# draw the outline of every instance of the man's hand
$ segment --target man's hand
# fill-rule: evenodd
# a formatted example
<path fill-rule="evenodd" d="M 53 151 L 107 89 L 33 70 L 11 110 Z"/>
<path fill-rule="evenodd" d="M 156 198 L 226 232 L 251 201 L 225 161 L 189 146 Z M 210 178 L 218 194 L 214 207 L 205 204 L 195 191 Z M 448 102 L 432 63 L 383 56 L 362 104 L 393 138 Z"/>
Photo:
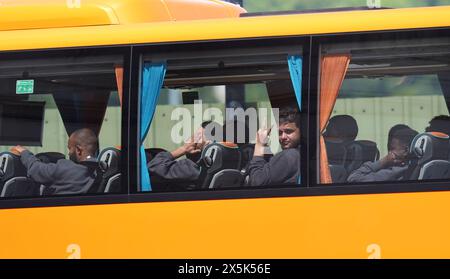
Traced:
<path fill-rule="evenodd" d="M 184 145 L 171 152 L 172 155 L 175 159 L 187 154 L 194 154 L 199 153 L 201 152 L 204 145 L 206 144 L 203 133 L 203 128 L 199 128 L 184 144 Z"/>
<path fill-rule="evenodd" d="M 262 128 L 257 131 L 256 136 L 256 141 L 255 145 L 254 156 L 263 156 L 266 154 L 270 153 L 268 149 L 269 139 L 270 133 L 272 128 L 266 129 L 267 128 Z"/>
<path fill-rule="evenodd" d="M 404 160 L 406 156 L 405 154 L 396 155 L 393 151 L 389 151 L 387 155 L 380 160 L 381 162 L 382 168 L 388 168 L 392 166 L 401 166 L 405 164 Z"/>
<path fill-rule="evenodd" d="M 267 129 L 263 128 L 262 128 L 257 131 L 256 140 L 256 144 L 260 145 L 261 146 L 268 146 L 270 133 L 272 128 Z"/>
<path fill-rule="evenodd" d="M 19 145 L 16 146 L 11 148 L 10 151 L 12 153 L 18 156 L 20 156 L 23 151 L 27 150 L 27 149 Z"/>

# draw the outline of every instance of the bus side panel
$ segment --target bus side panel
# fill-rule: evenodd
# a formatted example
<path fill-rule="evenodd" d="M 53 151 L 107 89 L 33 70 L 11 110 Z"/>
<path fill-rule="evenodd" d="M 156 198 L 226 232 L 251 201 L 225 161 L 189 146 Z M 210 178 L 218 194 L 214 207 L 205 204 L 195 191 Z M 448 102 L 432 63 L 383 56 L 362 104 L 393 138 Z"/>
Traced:
<path fill-rule="evenodd" d="M 283 198 L 249 199 L 124 204 L 112 205 L 78 206 L 0 210 L 0 238 L 2 242 L 0 253 L 0 258 L 240 258 L 435 258 L 450 258 L 450 223 L 447 219 L 450 208 L 450 192 L 327 196 Z"/>

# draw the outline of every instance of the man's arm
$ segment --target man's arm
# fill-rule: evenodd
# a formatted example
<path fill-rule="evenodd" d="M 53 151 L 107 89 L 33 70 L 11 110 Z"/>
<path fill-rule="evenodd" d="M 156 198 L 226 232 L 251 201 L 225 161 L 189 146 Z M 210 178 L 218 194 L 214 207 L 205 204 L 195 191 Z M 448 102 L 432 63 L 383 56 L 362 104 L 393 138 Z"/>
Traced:
<path fill-rule="evenodd" d="M 299 172 L 300 153 L 294 148 L 285 150 L 273 156 L 267 163 L 262 156 L 256 156 L 250 161 L 248 169 L 249 181 L 249 186 L 260 186 L 274 184 L 296 183 Z"/>
<path fill-rule="evenodd" d="M 385 181 L 396 180 L 400 178 L 407 169 L 407 167 L 400 167 L 384 168 L 381 162 L 379 161 L 375 162 L 366 162 L 358 169 L 352 172 L 349 176 L 347 180 L 349 182 L 368 182 Z"/>
<path fill-rule="evenodd" d="M 147 165 L 149 169 L 150 175 L 155 174 L 163 178 L 171 180 L 183 180 L 194 181 L 198 179 L 200 174 L 200 169 L 197 164 L 192 161 L 188 159 L 175 160 L 171 153 L 167 152 L 159 152 Z"/>
<path fill-rule="evenodd" d="M 56 164 L 52 163 L 44 163 L 34 156 L 31 152 L 27 150 L 23 150 L 20 154 L 20 160 L 27 170 L 27 176 L 36 182 L 43 184 L 47 184 L 51 183 L 55 181 L 54 175 L 57 168 Z"/>

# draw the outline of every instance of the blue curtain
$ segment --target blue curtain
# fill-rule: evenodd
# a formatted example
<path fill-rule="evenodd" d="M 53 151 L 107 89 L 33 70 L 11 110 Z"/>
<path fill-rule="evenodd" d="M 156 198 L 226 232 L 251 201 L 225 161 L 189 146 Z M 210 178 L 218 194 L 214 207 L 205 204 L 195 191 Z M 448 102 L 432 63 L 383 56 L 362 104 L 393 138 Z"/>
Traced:
<path fill-rule="evenodd" d="M 301 111 L 302 105 L 301 107 L 302 101 L 301 93 L 302 91 L 302 57 L 297 55 L 288 55 L 288 64 L 292 83 L 295 93 L 297 101 L 299 107 L 299 111 Z"/>
<path fill-rule="evenodd" d="M 143 144 L 143 142 L 148 133 L 156 107 L 161 88 L 163 83 L 166 71 L 166 65 L 163 61 L 158 63 L 144 63 L 143 69 L 140 105 L 140 137 L 141 143 L 140 147 L 141 187 L 141 191 L 152 191 L 150 177 L 147 166 L 145 150 Z"/>
<path fill-rule="evenodd" d="M 295 94 L 298 105 L 299 111 L 301 111 L 302 106 L 302 94 L 301 96 L 302 90 L 302 57 L 297 55 L 288 55 L 288 63 L 290 74 L 291 79 Z M 297 184 L 301 184 L 301 176 L 299 175 L 297 179 Z"/>

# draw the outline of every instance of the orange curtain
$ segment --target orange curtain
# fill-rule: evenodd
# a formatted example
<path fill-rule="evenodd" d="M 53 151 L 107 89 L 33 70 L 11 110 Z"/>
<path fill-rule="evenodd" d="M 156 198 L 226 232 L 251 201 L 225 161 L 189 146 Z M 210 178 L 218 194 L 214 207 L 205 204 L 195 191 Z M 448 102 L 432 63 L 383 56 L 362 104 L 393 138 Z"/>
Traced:
<path fill-rule="evenodd" d="M 121 107 L 122 106 L 122 102 L 123 88 L 123 67 L 121 66 L 116 66 L 115 69 L 116 80 L 117 84 L 118 92 L 120 103 Z"/>
<path fill-rule="evenodd" d="M 327 55 L 323 56 L 321 63 L 320 88 L 320 114 L 319 118 L 320 124 L 320 182 L 324 184 L 332 183 L 331 175 L 328 163 L 328 159 L 326 149 L 324 138 L 322 134 L 325 129 L 333 109 L 341 86 L 348 68 L 350 60 L 350 55 L 344 54 L 336 54 L 332 55 Z"/>

